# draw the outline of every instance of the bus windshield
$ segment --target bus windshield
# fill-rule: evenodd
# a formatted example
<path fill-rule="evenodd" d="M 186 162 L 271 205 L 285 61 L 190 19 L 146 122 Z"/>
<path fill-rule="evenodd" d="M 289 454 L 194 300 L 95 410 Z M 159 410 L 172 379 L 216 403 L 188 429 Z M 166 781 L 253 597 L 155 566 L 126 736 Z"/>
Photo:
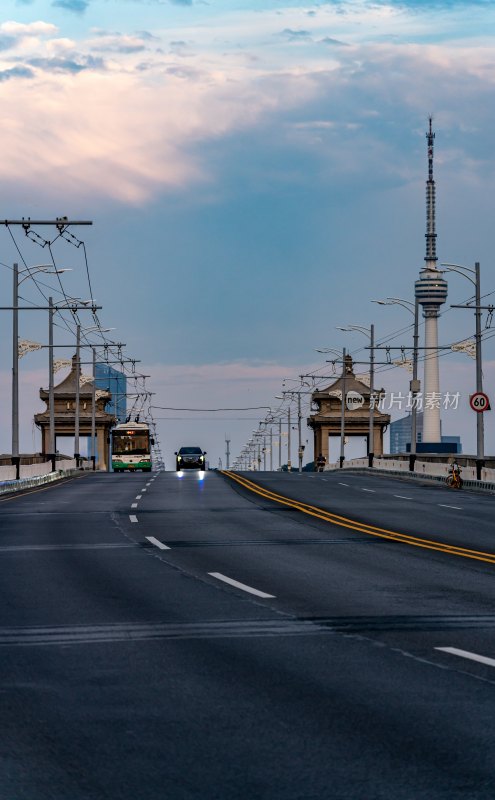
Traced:
<path fill-rule="evenodd" d="M 112 450 L 115 455 L 125 454 L 149 454 L 150 450 L 149 441 L 149 436 L 148 432 L 113 432 L 113 443 Z"/>

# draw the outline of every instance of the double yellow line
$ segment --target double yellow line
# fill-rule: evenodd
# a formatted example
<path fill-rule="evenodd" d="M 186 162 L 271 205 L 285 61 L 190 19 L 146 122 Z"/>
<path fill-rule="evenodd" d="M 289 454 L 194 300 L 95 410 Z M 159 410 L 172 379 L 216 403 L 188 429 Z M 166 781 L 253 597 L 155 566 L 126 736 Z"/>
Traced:
<path fill-rule="evenodd" d="M 360 522 L 305 503 L 292 499 L 269 490 L 238 474 L 228 471 L 220 472 L 246 489 L 268 500 L 284 505 L 311 516 L 330 523 L 362 533 L 424 549 L 436 551 L 474 560 L 495 564 L 495 553 L 473 550 L 409 535 Z"/>

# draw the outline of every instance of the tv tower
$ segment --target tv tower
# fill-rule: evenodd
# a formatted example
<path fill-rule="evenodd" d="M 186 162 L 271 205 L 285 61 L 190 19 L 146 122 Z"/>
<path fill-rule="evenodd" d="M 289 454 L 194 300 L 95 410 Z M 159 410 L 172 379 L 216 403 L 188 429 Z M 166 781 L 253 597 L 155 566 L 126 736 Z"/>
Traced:
<path fill-rule="evenodd" d="M 438 325 L 439 308 L 447 300 L 448 286 L 437 266 L 435 219 L 435 182 L 433 177 L 434 133 L 432 129 L 432 116 L 429 120 L 429 129 L 426 135 L 428 150 L 428 179 L 426 185 L 426 247 L 425 266 L 420 272 L 420 277 L 415 283 L 415 296 L 418 303 L 422 306 L 425 323 L 425 349 L 423 395 L 424 400 L 423 411 L 423 443 L 441 443 L 440 408 L 431 403 L 429 408 L 426 401 L 435 394 L 439 398 Z"/>

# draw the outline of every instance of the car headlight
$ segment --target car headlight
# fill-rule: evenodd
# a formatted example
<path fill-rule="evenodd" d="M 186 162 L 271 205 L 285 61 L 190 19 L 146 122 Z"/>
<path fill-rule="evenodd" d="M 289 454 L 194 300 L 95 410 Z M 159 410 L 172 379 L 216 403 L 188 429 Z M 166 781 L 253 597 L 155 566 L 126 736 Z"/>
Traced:
<path fill-rule="evenodd" d="M 179 455 L 177 460 L 180 461 L 182 460 L 182 457 Z"/>

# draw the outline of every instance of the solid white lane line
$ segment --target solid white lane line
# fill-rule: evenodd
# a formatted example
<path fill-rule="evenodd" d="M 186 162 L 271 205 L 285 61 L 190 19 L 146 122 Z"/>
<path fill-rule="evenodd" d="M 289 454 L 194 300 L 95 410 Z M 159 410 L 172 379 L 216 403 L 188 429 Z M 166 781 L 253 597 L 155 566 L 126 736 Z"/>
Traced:
<path fill-rule="evenodd" d="M 362 488 L 362 491 L 367 492 L 375 493 L 376 491 L 377 490 L 365 489 L 367 488 Z"/>
<path fill-rule="evenodd" d="M 339 486 L 340 485 L 348 487 L 349 485 L 345 483 L 339 482 Z"/>
<path fill-rule="evenodd" d="M 133 515 L 129 515 L 129 520 L 130 518 L 131 523 L 137 523 L 138 521 L 137 516 Z"/>
<path fill-rule="evenodd" d="M 151 543 L 157 547 L 162 550 L 165 550 L 172 549 L 160 541 L 154 537 L 150 536 L 146 536 L 148 537 L 144 537 Z"/>
<path fill-rule="evenodd" d="M 411 500 L 412 498 L 405 496 L 398 495 L 394 495 L 394 497 L 401 499 L 404 499 Z"/>
<path fill-rule="evenodd" d="M 140 493 L 139 495 L 137 495 L 135 499 L 138 500 L 140 500 L 142 496 Z"/>
<path fill-rule="evenodd" d="M 437 647 L 436 650 L 459 656 L 464 658 L 478 662 L 484 664 L 495 667 L 495 659 L 484 656 L 479 655 L 475 653 L 452 647 Z"/>
<path fill-rule="evenodd" d="M 131 508 L 136 508 L 138 507 L 138 503 L 132 503 L 131 506 Z"/>
<path fill-rule="evenodd" d="M 437 504 L 441 507 L 443 507 L 458 510 L 462 510 L 462 508 L 457 506 L 442 504 Z"/>
<path fill-rule="evenodd" d="M 274 598 L 275 596 L 261 591 L 246 585 L 224 575 L 220 573 L 207 573 L 213 577 L 235 587 L 252 594 L 264 598 Z"/>

